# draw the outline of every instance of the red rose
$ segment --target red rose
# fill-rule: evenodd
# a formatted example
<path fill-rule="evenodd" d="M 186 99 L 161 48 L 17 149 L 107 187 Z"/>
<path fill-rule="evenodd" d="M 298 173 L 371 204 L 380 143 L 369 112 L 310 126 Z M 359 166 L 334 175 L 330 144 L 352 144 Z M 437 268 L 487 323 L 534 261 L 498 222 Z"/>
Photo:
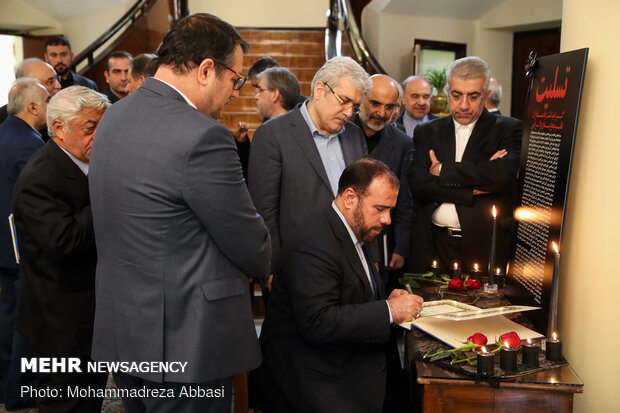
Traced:
<path fill-rule="evenodd" d="M 480 289 L 481 288 L 481 284 L 479 280 L 475 280 L 469 279 L 466 282 L 465 280 L 465 285 L 468 290 Z"/>
<path fill-rule="evenodd" d="M 478 345 L 480 345 L 474 349 L 477 351 L 483 346 L 487 344 L 487 337 L 483 334 L 479 333 L 475 333 L 475 334 L 467 338 L 467 341 Z"/>
<path fill-rule="evenodd" d="M 500 341 L 504 344 L 508 343 L 507 344 L 511 347 L 519 347 L 521 340 L 517 333 L 513 331 L 514 332 L 505 333 L 500 336 Z"/>
<path fill-rule="evenodd" d="M 463 285 L 464 285 L 463 281 L 457 278 L 453 278 L 449 283 L 448 285 L 449 289 L 455 291 L 459 291 L 463 290 Z"/>

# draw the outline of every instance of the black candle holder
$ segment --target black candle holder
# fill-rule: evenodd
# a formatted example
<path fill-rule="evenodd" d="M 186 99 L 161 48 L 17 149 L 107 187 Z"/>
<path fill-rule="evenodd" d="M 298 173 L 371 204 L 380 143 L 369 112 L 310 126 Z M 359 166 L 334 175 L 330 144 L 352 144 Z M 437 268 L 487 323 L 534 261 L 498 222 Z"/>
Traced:
<path fill-rule="evenodd" d="M 539 360 L 540 346 L 536 344 L 527 342 L 522 345 L 522 363 L 527 366 L 532 367 L 539 367 Z"/>
<path fill-rule="evenodd" d="M 546 359 L 550 361 L 562 361 L 562 344 L 561 340 L 557 339 L 547 339 L 545 345 L 546 343 Z"/>
<path fill-rule="evenodd" d="M 507 371 L 512 371 L 516 370 L 517 366 L 517 360 L 518 348 L 508 347 L 502 346 L 500 350 L 500 369 Z"/>
<path fill-rule="evenodd" d="M 480 375 L 490 376 L 493 375 L 494 369 L 494 363 L 495 357 L 493 353 L 480 351 L 477 354 L 477 373 Z"/>

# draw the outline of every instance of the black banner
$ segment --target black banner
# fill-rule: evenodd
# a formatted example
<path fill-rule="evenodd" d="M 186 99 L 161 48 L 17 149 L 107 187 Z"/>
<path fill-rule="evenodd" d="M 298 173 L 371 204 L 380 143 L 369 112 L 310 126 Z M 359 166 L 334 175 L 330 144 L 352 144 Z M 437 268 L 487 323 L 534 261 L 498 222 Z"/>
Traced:
<path fill-rule="evenodd" d="M 541 306 L 542 310 L 527 312 L 537 331 L 547 333 L 554 258 L 551 242 L 561 245 L 561 240 L 581 97 L 588 53 L 588 48 L 539 58 L 529 66 L 530 88 L 524 120 L 524 132 L 518 183 L 521 199 L 515 212 L 517 221 L 516 246 L 508 271 L 508 283 L 505 290 L 506 295 L 514 304 Z"/>

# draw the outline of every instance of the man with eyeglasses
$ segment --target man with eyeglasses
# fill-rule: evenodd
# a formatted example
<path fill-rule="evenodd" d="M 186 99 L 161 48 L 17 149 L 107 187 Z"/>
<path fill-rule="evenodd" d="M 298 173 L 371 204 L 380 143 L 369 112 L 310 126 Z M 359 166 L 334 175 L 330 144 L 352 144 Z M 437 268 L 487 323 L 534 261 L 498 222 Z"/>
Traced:
<path fill-rule="evenodd" d="M 154 77 L 148 78 L 137 91 L 113 105 L 101 120 L 92 149 L 89 177 L 94 226 L 98 253 L 95 320 L 92 358 L 97 361 L 137 361 L 165 363 L 173 369 L 149 369 L 139 372 L 119 372 L 114 374 L 117 385 L 124 389 L 164 389 L 176 397 L 155 398 L 150 394 L 123 400 L 127 412 L 161 411 L 210 412 L 230 411 L 233 375 L 257 368 L 262 360 L 252 318 L 249 296 L 249 277 L 266 281 L 271 257 L 269 232 L 250 199 L 231 132 L 217 121 L 229 100 L 237 96 L 245 80 L 241 73 L 243 56 L 249 45 L 230 24 L 212 15 L 200 13 L 179 20 L 165 36 L 157 52 L 160 65 Z M 189 392 L 215 395 L 220 397 L 194 397 Z"/>
<path fill-rule="evenodd" d="M 338 57 L 327 61 L 316 73 L 311 84 L 312 92 L 309 100 L 287 113 L 267 121 L 255 131 L 250 154 L 248 183 L 251 196 L 259 212 L 263 216 L 271 234 L 273 254 L 271 268 L 275 273 L 283 245 L 292 238 L 309 218 L 330 203 L 336 196 L 340 175 L 347 165 L 360 158 L 367 156 L 366 144 L 362 133 L 358 127 L 348 121 L 359 107 L 364 94 L 371 89 L 372 84 L 367 73 L 352 58 Z"/>
<path fill-rule="evenodd" d="M 408 270 L 418 272 L 424 271 L 434 259 L 439 262 L 440 272 L 447 271 L 456 261 L 466 273 L 475 263 L 486 269 L 489 261 L 491 234 L 493 223 L 492 209 L 494 204 L 498 211 L 497 265 L 504 268 L 508 258 L 511 229 L 510 224 L 513 211 L 512 191 L 519 165 L 522 131 L 522 122 L 516 119 L 490 114 L 484 106 L 490 92 L 489 87 L 490 70 L 486 62 L 477 57 L 466 57 L 453 62 L 447 72 L 450 116 L 419 125 L 415 128 L 414 155 L 409 174 L 409 183 L 414 202 L 411 249 Z"/>
<path fill-rule="evenodd" d="M 38 58 L 27 58 L 18 65 L 15 74 L 16 79 L 28 77 L 37 79 L 46 89 L 50 97 L 54 96 L 62 87 L 57 79 L 57 74 L 51 65 Z M 7 105 L 0 107 L 0 124 L 7 118 Z M 49 141 L 49 135 L 46 127 L 44 126 L 39 131 L 44 142 Z"/>

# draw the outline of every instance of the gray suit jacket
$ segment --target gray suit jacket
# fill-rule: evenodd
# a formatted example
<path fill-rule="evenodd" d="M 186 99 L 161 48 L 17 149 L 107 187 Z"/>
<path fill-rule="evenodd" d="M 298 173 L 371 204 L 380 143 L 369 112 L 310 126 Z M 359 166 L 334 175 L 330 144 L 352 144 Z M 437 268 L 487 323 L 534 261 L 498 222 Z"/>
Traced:
<path fill-rule="evenodd" d="M 328 177 L 310 131 L 297 105 L 292 111 L 269 120 L 258 128 L 253 137 L 250 154 L 248 180 L 250 193 L 258 211 L 263 217 L 271 235 L 273 252 L 272 269 L 276 268 L 282 246 L 291 239 L 307 220 L 332 202 L 334 197 Z M 362 132 L 354 123 L 348 122 L 343 133 L 339 137 L 346 166 L 356 160 L 367 156 L 367 146 Z"/>
<path fill-rule="evenodd" d="M 162 82 L 149 78 L 138 91 L 109 108 L 100 122 L 92 152 L 89 178 L 98 255 L 96 295 L 97 303 L 92 357 L 96 360 L 131 361 L 188 361 L 184 373 L 131 373 L 151 381 L 200 382 L 226 377 L 258 367 L 261 358 L 251 312 L 247 277 L 265 278 L 268 274 L 271 251 L 268 230 L 253 205 L 245 185 L 233 137 L 220 123 L 189 106 L 181 95 Z"/>

